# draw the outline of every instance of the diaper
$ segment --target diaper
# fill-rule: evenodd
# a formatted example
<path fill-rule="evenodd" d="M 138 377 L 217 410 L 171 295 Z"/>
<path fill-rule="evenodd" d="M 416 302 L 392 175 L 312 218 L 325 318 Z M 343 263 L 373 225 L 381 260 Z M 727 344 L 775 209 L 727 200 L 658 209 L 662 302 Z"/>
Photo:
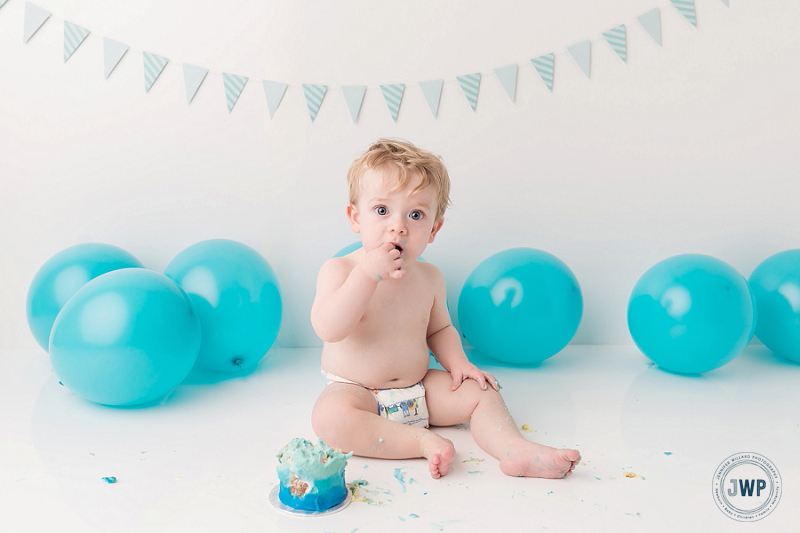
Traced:
<path fill-rule="evenodd" d="M 356 382 L 342 378 L 322 370 L 323 374 L 329 383 L 338 382 L 353 384 L 365 388 L 371 392 L 377 401 L 379 415 L 404 424 L 414 426 L 419 425 L 427 428 L 429 415 L 425 398 L 425 389 L 421 381 L 413 385 L 402 388 L 393 388 L 377 389 L 366 387 Z"/>

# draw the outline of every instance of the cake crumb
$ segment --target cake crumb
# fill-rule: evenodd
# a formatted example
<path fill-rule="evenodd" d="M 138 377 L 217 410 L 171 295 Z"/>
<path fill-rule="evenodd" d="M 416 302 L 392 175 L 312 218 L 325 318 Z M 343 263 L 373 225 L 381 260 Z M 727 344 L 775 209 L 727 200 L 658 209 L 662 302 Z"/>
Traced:
<path fill-rule="evenodd" d="M 302 497 L 308 491 L 309 485 L 307 482 L 303 482 L 299 480 L 296 476 L 293 476 L 290 481 L 290 491 L 293 496 L 298 497 Z"/>

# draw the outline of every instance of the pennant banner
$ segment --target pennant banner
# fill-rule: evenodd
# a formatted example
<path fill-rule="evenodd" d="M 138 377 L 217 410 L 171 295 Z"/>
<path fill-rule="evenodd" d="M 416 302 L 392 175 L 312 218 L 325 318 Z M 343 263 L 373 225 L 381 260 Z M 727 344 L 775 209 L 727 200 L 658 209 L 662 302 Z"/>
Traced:
<path fill-rule="evenodd" d="M 205 78 L 209 70 L 202 67 L 187 64 L 183 64 L 183 68 L 185 92 L 187 105 L 191 102 Z"/>
<path fill-rule="evenodd" d="M 23 42 L 27 43 L 51 16 L 50 12 L 30 2 L 25 2 L 23 32 Z M 64 21 L 63 57 L 65 63 L 87 38 L 91 31 L 72 22 Z M 183 63 L 184 86 L 187 105 L 191 103 L 209 72 L 207 68 Z M 143 51 L 145 91 L 149 92 L 164 70 L 170 60 L 154 53 Z M 103 37 L 104 77 L 108 78 L 130 47 L 107 37 Z M 623 62 L 627 63 L 628 44 L 626 24 L 620 24 L 602 32 L 602 37 Z M 341 87 L 348 113 L 353 123 L 357 123 L 368 85 L 346 85 Z M 378 84 L 392 120 L 396 123 L 407 84 Z M 549 91 L 553 92 L 556 51 L 529 59 L 531 64 Z M 222 72 L 226 105 L 230 114 L 250 78 Z M 307 108 L 312 124 L 316 119 L 328 89 L 327 85 L 301 84 Z M 442 78 L 417 83 L 434 118 L 438 116 L 444 82 Z M 492 69 L 511 102 L 515 102 L 519 67 L 517 63 Z M 476 112 L 482 74 L 480 72 L 455 77 L 471 109 Z M 662 47 L 661 8 L 657 7 L 637 16 L 638 22 L 658 45 Z M 591 79 L 591 62 L 592 40 L 586 39 L 566 48 L 586 77 Z M 273 118 L 289 86 L 283 82 L 262 80 L 270 117 Z M 670 0 L 671 4 L 696 28 L 697 24 L 695 0 Z M 4 6 L 8 0 L 0 0 L 0 7 Z M 729 0 L 719 0 L 729 7 Z"/>
<path fill-rule="evenodd" d="M 546 55 L 540 56 L 531 60 L 533 65 L 548 88 L 552 93 L 553 89 L 554 67 L 555 53 L 551 53 Z"/>
<path fill-rule="evenodd" d="M 353 123 L 355 124 L 360 111 L 366 90 L 366 86 L 343 86 L 342 89 L 347 107 Z"/>
<path fill-rule="evenodd" d="M 313 85 L 303 84 L 302 87 L 304 92 L 311 121 L 314 122 L 327 90 L 327 85 Z"/>
<path fill-rule="evenodd" d="M 678 10 L 693 26 L 697 27 L 697 23 L 695 7 L 694 0 L 670 0 L 671 2 Z"/>
<path fill-rule="evenodd" d="M 46 21 L 51 16 L 50 12 L 29 2 L 26 2 L 24 16 L 23 43 L 27 43 L 33 35 Z"/>
<path fill-rule="evenodd" d="M 234 74 L 223 73 L 223 81 L 226 99 L 226 102 L 229 113 L 231 112 L 243 90 L 245 85 L 248 81 L 248 77 L 233 75 Z"/>
<path fill-rule="evenodd" d="M 481 74 L 478 73 L 456 77 L 473 111 L 476 110 L 480 84 Z"/>
<path fill-rule="evenodd" d="M 104 75 L 106 80 L 114 69 L 128 50 L 128 46 L 113 40 L 104 37 Z"/>
<path fill-rule="evenodd" d="M 282 99 L 288 84 L 271 81 L 263 80 L 263 85 L 268 105 L 270 115 L 270 119 L 272 119 Z"/>
<path fill-rule="evenodd" d="M 588 78 L 590 78 L 591 64 L 591 43 L 588 39 L 577 44 L 567 47 L 570 53 Z"/>
<path fill-rule="evenodd" d="M 518 70 L 518 65 L 514 64 L 494 69 L 495 74 L 497 75 L 499 80 L 512 102 L 515 101 L 517 76 Z"/>
<path fill-rule="evenodd" d="M 169 61 L 168 59 L 148 52 L 143 52 L 144 67 L 145 87 L 146 92 L 148 92 Z"/>
<path fill-rule="evenodd" d="M 659 46 L 662 46 L 660 14 L 660 10 L 657 8 L 640 15 L 637 19 L 644 28 L 651 36 Z"/>
<path fill-rule="evenodd" d="M 443 86 L 443 80 L 433 80 L 429 81 L 420 82 L 420 87 L 423 93 L 423 95 L 434 117 L 437 117 L 441 94 Z"/>
<path fill-rule="evenodd" d="M 395 84 L 393 85 L 381 85 L 380 87 L 393 121 L 396 122 L 405 87 L 405 84 Z"/>
<path fill-rule="evenodd" d="M 64 63 L 68 60 L 77 48 L 85 39 L 89 35 L 90 31 L 75 24 L 65 21 L 64 24 Z"/>
<path fill-rule="evenodd" d="M 603 36 L 612 48 L 622 60 L 623 62 L 627 62 L 626 26 L 622 24 L 603 33 Z"/>

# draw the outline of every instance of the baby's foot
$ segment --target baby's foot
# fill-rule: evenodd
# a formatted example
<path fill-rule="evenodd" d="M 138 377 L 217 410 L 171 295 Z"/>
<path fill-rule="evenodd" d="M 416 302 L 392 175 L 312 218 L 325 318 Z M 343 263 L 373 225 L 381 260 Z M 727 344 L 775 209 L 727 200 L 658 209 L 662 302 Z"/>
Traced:
<path fill-rule="evenodd" d="M 559 478 L 570 476 L 575 466 L 581 459 L 579 451 L 570 449 L 557 449 L 528 441 L 523 441 L 518 444 L 512 446 L 500 463 L 500 468 L 505 475 L 516 476 L 550 478 Z"/>
<path fill-rule="evenodd" d="M 434 434 L 433 438 L 428 442 L 426 442 L 423 448 L 423 455 L 429 460 L 429 470 L 433 478 L 439 478 L 447 474 L 455 457 L 455 449 L 453 444 L 450 440 Z"/>

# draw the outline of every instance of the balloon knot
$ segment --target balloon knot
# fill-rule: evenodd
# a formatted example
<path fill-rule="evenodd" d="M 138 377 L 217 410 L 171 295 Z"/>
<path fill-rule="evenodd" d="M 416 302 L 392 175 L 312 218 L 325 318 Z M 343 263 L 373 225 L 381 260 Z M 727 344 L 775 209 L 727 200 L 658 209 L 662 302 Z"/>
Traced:
<path fill-rule="evenodd" d="M 243 359 L 241 358 L 237 358 L 232 361 L 232 362 L 234 365 L 240 368 L 241 368 L 243 361 Z"/>

